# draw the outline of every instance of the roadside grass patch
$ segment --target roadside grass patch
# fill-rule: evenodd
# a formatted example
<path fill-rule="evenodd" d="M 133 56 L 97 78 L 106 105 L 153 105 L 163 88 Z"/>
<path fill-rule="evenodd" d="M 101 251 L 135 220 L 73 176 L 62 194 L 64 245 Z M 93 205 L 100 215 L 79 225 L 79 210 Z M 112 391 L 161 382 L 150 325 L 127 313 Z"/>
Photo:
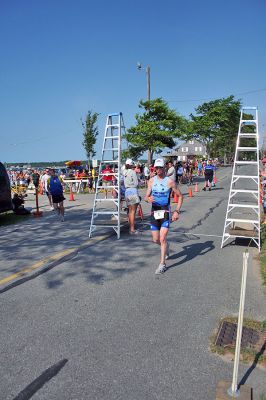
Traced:
<path fill-rule="evenodd" d="M 7 211 L 9 212 L 1 213 L 0 216 L 0 226 L 4 226 L 13 224 L 18 223 L 22 221 L 26 218 L 30 217 L 30 213 L 29 215 L 17 215 L 12 212 L 14 211 Z"/>
<path fill-rule="evenodd" d="M 241 345 L 240 361 L 247 364 L 257 364 L 266 369 L 266 320 L 261 322 L 250 319 L 244 319 L 243 323 L 243 327 L 252 329 L 256 331 L 260 337 L 260 342 L 261 344 L 259 349 L 246 348 Z M 227 322 L 237 324 L 237 317 L 226 317 L 220 320 L 219 326 L 211 336 L 209 341 L 209 345 L 210 351 L 217 354 L 223 358 L 228 361 L 233 361 L 235 352 L 235 344 L 230 344 L 223 346 L 216 345 L 216 341 L 219 329 L 223 322 Z"/>

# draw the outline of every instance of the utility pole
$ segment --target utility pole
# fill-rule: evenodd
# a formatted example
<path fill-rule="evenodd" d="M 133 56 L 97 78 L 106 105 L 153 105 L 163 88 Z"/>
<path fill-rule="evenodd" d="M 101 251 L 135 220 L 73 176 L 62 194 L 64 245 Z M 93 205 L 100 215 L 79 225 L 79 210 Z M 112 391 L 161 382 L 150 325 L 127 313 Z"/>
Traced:
<path fill-rule="evenodd" d="M 138 62 L 137 65 L 137 69 L 140 70 L 144 70 L 145 68 L 147 80 L 147 100 L 150 101 L 150 67 L 149 65 L 144 68 L 142 66 L 140 62 Z"/>

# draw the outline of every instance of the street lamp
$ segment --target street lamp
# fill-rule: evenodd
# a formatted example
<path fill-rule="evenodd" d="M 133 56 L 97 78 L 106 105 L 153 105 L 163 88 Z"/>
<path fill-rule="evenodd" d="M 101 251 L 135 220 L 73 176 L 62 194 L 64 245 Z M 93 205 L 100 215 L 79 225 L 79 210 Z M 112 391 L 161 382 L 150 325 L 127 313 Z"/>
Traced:
<path fill-rule="evenodd" d="M 140 62 L 138 62 L 137 65 L 137 69 L 140 70 L 144 70 L 146 71 L 147 83 L 148 100 L 149 102 L 150 100 L 150 66 L 148 66 L 144 68 L 142 68 L 142 66 Z"/>

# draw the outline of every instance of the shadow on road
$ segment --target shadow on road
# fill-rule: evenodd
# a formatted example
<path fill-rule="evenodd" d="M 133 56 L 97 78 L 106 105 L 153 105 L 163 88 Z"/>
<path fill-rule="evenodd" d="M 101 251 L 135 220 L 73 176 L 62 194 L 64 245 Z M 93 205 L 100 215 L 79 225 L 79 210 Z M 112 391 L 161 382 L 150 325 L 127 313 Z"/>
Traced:
<path fill-rule="evenodd" d="M 31 383 L 14 398 L 13 400 L 28 400 L 40 389 L 50 380 L 60 372 L 60 371 L 68 361 L 67 359 L 63 359 L 47 369 L 37 378 Z"/>
<path fill-rule="evenodd" d="M 205 255 L 207 253 L 215 248 L 213 241 L 207 241 L 204 243 L 196 243 L 189 245 L 183 247 L 183 251 L 173 255 L 171 255 L 170 260 L 176 259 L 180 259 L 181 257 L 181 260 L 173 264 L 166 269 L 170 269 L 181 265 L 188 262 L 196 257 Z"/>

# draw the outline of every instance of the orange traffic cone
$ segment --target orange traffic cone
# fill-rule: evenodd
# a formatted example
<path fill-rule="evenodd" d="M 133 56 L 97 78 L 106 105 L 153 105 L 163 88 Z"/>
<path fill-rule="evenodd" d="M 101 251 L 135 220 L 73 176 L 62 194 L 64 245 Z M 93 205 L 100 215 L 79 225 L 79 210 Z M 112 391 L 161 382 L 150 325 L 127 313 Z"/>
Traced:
<path fill-rule="evenodd" d="M 214 175 L 213 182 L 215 185 L 217 182 L 217 180 L 216 175 Z"/>
<path fill-rule="evenodd" d="M 143 221 L 144 216 L 143 213 L 142 207 L 141 204 L 139 204 L 138 209 L 138 214 L 142 221 Z"/>
<path fill-rule="evenodd" d="M 174 196 L 173 203 L 178 203 L 179 196 L 174 192 Z"/>
<path fill-rule="evenodd" d="M 70 196 L 69 201 L 75 201 L 74 196 L 72 190 L 72 184 L 70 184 Z"/>
<path fill-rule="evenodd" d="M 188 197 L 193 197 L 192 189 L 190 186 L 188 194 L 190 196 Z"/>
<path fill-rule="evenodd" d="M 195 192 L 198 192 L 199 191 L 198 187 L 198 183 L 196 183 L 195 188 Z"/>

